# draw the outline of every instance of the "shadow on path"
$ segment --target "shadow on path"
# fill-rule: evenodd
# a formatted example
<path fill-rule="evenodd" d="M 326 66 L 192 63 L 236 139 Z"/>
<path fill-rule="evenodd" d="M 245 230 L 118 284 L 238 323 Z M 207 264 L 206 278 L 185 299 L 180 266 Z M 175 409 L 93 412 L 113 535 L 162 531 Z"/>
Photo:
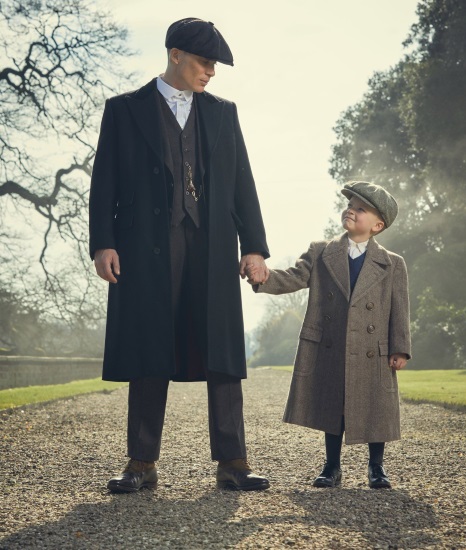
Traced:
<path fill-rule="evenodd" d="M 243 494 L 226 491 L 210 491 L 199 498 L 191 500 L 165 499 L 155 492 L 147 491 L 126 495 L 109 495 L 110 502 L 80 504 L 58 521 L 29 526 L 0 541 L 0 550 L 35 548 L 65 549 L 149 548 L 233 548 L 246 539 L 272 547 L 284 547 L 289 544 L 312 548 L 339 548 L 338 541 L 350 543 L 355 533 L 360 534 L 360 539 L 364 546 L 419 548 L 435 545 L 440 541 L 429 532 L 437 526 L 436 518 L 431 506 L 414 500 L 404 491 L 373 491 L 352 489 L 322 490 L 308 490 L 282 493 L 282 512 L 275 507 L 268 507 L 269 500 L 276 502 L 277 498 L 272 492 Z M 353 507 L 354 500 L 364 501 L 364 513 L 359 506 Z M 241 505 L 243 518 L 235 518 Z"/>
<path fill-rule="evenodd" d="M 346 489 L 329 490 L 325 489 L 317 491 L 309 489 L 302 491 L 295 491 L 288 494 L 290 500 L 301 507 L 306 512 L 300 520 L 303 524 L 338 528 L 339 539 L 343 539 L 344 531 L 359 532 L 368 545 L 395 548 L 421 548 L 434 545 L 440 540 L 430 532 L 437 527 L 437 518 L 432 505 L 413 499 L 406 491 L 394 490 Z M 319 519 L 316 523 L 312 513 L 319 509 Z M 362 500 L 363 506 L 359 505 Z M 355 506 L 356 501 L 360 502 Z"/>

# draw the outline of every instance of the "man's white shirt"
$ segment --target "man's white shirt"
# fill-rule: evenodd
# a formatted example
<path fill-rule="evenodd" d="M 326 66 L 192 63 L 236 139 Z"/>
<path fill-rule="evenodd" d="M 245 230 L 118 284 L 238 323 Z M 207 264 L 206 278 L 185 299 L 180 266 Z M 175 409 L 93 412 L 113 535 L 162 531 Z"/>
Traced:
<path fill-rule="evenodd" d="M 193 98 L 193 92 L 187 90 L 181 91 L 174 88 L 168 84 L 159 76 L 157 79 L 157 89 L 162 94 L 171 110 L 175 116 L 181 128 L 184 129 L 191 110 Z"/>

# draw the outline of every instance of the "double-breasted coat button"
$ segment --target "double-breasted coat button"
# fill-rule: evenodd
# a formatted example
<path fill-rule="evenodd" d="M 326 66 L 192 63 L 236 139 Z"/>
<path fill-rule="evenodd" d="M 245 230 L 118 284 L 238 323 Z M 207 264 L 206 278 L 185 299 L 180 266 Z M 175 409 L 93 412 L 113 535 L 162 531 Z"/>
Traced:
<path fill-rule="evenodd" d="M 154 247 L 153 251 L 156 255 L 160 254 L 160 248 L 156 247 Z"/>
<path fill-rule="evenodd" d="M 154 166 L 153 173 L 157 175 L 158 173 L 159 175 L 159 171 L 160 171 L 158 167 L 156 166 L 155 168 Z"/>
<path fill-rule="evenodd" d="M 153 211 L 155 215 L 159 215 L 160 213 L 160 208 L 157 207 L 153 209 Z"/>
<path fill-rule="evenodd" d="M 367 350 L 366 356 L 369 358 L 373 358 L 375 356 L 375 352 L 373 350 L 369 350 L 368 352 Z"/>
<path fill-rule="evenodd" d="M 328 292 L 327 296 L 329 300 L 332 300 L 334 297 L 334 293 L 330 291 L 331 292 Z"/>
<path fill-rule="evenodd" d="M 373 334 L 375 331 L 375 326 L 371 324 L 367 327 L 367 331 L 369 334 Z"/>
<path fill-rule="evenodd" d="M 324 318 L 324 320 L 328 322 L 328 321 L 332 320 L 331 319 L 330 315 L 325 315 Z"/>
<path fill-rule="evenodd" d="M 369 310 L 373 310 L 375 306 L 373 302 L 368 302 L 366 305 L 366 309 Z"/>
<path fill-rule="evenodd" d="M 327 348 L 331 348 L 333 344 L 334 343 L 330 340 L 329 340 L 325 342 L 325 347 Z"/>

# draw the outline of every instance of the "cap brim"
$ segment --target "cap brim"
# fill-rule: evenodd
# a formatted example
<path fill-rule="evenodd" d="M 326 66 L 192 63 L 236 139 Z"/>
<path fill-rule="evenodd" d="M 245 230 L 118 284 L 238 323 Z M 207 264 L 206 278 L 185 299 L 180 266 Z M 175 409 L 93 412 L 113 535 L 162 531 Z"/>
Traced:
<path fill-rule="evenodd" d="M 345 197 L 349 199 L 353 196 L 355 196 L 373 208 L 377 209 L 378 211 L 377 207 L 366 198 L 358 193 L 347 189 L 342 189 L 341 192 Z"/>

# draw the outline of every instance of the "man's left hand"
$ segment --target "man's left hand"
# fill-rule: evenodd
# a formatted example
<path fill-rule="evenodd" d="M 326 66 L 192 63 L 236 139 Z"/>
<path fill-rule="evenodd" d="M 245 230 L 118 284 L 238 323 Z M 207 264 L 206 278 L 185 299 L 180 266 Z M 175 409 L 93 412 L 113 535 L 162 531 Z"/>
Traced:
<path fill-rule="evenodd" d="M 248 277 L 248 282 L 251 284 L 262 284 L 266 282 L 269 276 L 269 271 L 261 254 L 252 253 L 242 256 L 240 263 L 240 274 L 242 278 Z"/>

